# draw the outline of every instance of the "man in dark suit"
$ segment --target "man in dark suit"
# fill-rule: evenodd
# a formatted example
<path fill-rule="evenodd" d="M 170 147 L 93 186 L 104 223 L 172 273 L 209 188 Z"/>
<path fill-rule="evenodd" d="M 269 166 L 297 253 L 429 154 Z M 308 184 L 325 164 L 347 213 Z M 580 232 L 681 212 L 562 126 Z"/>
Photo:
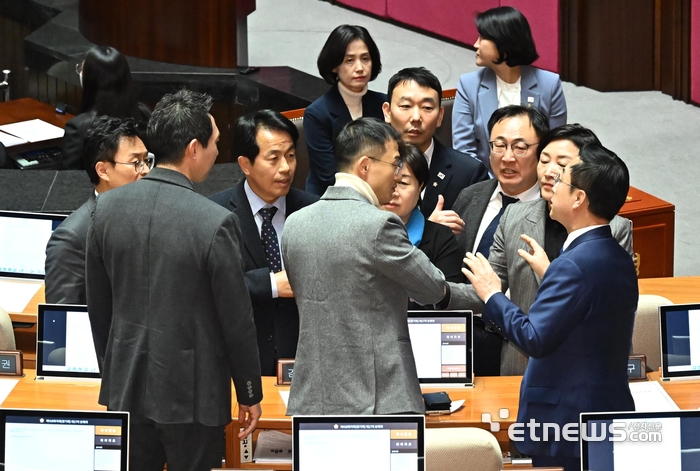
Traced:
<path fill-rule="evenodd" d="M 568 234 L 562 253 L 544 272 L 538 272 L 543 265 L 534 258 L 547 257 L 543 249 L 534 242 L 535 257 L 522 253 L 537 273 L 543 278 L 528 316 L 502 293 L 500 280 L 483 255 L 466 254 L 469 270 L 464 270 L 479 296 L 485 303 L 484 318 L 530 356 L 521 387 L 518 423 L 554 424 L 561 430 L 568 424 L 578 424 L 580 412 L 622 411 L 634 410 L 634 403 L 628 386 L 627 367 L 638 295 L 637 279 L 632 258 L 613 236 L 609 223 L 624 204 L 629 188 L 629 174 L 626 166 L 614 153 L 597 144 L 589 144 L 580 149 L 580 156 L 572 160 L 556 178 L 551 203 L 551 217 L 564 225 Z M 517 448 L 533 457 L 533 466 L 564 466 L 567 471 L 579 470 L 579 441 L 560 440 L 541 428 L 529 426 Z M 458 298 L 460 294 L 458 289 L 452 292 Z"/>
<path fill-rule="evenodd" d="M 231 421 L 231 378 L 236 389 L 242 438 L 254 429 L 261 414 L 262 389 L 252 308 L 245 282 L 239 246 L 241 237 L 236 215 L 194 192 L 193 183 L 204 181 L 217 158 L 219 131 L 210 112 L 211 96 L 183 90 L 164 96 L 155 109 L 148 127 L 148 141 L 159 165 L 144 179 L 98 197 L 88 239 L 86 267 L 88 305 L 95 347 L 102 374 L 99 402 L 111 409 L 131 412 L 130 470 L 161 471 L 167 461 L 169 470 L 208 470 L 221 465 L 225 425 Z"/>
<path fill-rule="evenodd" d="M 512 105 L 495 110 L 488 123 L 491 139 L 491 163 L 494 179 L 472 185 L 460 193 L 452 209 L 466 222 L 464 229 L 457 237 L 457 242 L 463 252 L 480 252 L 487 257 L 500 219 L 507 206 L 515 202 L 532 201 L 541 198 L 537 177 L 537 144 L 548 130 L 548 122 L 544 115 L 535 108 Z M 503 338 L 496 333 L 487 331 L 480 318 L 475 317 L 474 328 L 474 373 L 479 376 L 496 376 L 500 374 L 514 374 L 509 371 L 501 368 L 501 351 L 503 347 Z"/>
<path fill-rule="evenodd" d="M 235 126 L 234 147 L 238 156 L 238 162 L 246 178 L 235 186 L 209 197 L 215 202 L 232 211 L 238 216 L 242 233 L 242 253 L 246 282 L 253 305 L 262 375 L 275 376 L 278 358 L 295 358 L 299 327 L 298 311 L 281 257 L 276 261 L 268 259 L 267 255 L 272 250 L 279 254 L 279 245 L 286 219 L 290 214 L 318 200 L 317 196 L 291 187 L 296 167 L 295 147 L 299 136 L 295 125 L 280 113 L 270 110 L 261 110 L 238 119 Z M 271 244 L 264 238 L 265 214 L 268 208 L 275 208 L 271 220 L 274 239 Z"/>
<path fill-rule="evenodd" d="M 457 235 L 464 226 L 464 221 L 451 209 L 460 191 L 475 183 L 489 179 L 488 171 L 480 162 L 462 153 L 445 146 L 433 137 L 435 132 L 442 122 L 444 110 L 441 104 L 442 87 L 438 78 L 428 70 L 422 67 L 402 69 L 389 80 L 388 93 L 388 101 L 383 106 L 385 120 L 401 134 L 404 141 L 414 144 L 422 151 L 428 163 L 430 175 L 422 195 L 421 210 L 424 216 L 434 222 L 445 224 Z"/>
<path fill-rule="evenodd" d="M 68 217 L 52 234 L 47 244 L 45 264 L 45 294 L 47 303 L 86 304 L 85 281 L 85 249 L 89 226 L 97 195 L 137 180 L 149 173 L 153 165 L 153 157 L 149 158 L 147 150 L 139 135 L 139 131 L 136 122 L 130 118 L 122 120 L 118 118 L 103 116 L 96 119 L 91 126 L 83 148 L 84 167 L 95 188 L 86 202 Z"/>

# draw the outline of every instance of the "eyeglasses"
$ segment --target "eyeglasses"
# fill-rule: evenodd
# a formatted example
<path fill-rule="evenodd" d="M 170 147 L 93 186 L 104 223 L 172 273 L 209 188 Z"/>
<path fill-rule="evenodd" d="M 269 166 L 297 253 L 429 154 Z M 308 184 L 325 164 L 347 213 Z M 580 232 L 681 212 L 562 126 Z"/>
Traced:
<path fill-rule="evenodd" d="M 84 62 L 80 61 L 82 62 L 77 63 L 75 67 L 75 72 L 79 75 L 81 75 L 83 71 L 83 66 Z"/>
<path fill-rule="evenodd" d="M 495 140 L 493 141 L 489 141 L 489 145 L 493 154 L 500 156 L 504 155 L 509 146 L 516 157 L 524 157 L 527 153 L 529 148 L 538 144 L 537 142 L 530 144 L 520 141 L 509 144 L 501 140 Z"/>
<path fill-rule="evenodd" d="M 148 157 L 142 160 L 137 160 L 134 162 L 112 162 L 115 164 L 128 165 L 133 167 L 137 173 L 143 172 L 145 167 L 148 167 L 149 171 L 153 169 L 155 160 L 154 157 Z"/>
<path fill-rule="evenodd" d="M 404 164 L 403 160 L 399 160 L 399 161 L 395 163 L 387 162 L 377 158 L 370 156 L 366 156 L 369 158 L 375 161 L 393 166 L 396 170 L 395 171 L 395 176 L 398 176 Z"/>
<path fill-rule="evenodd" d="M 571 184 L 563 181 L 561 178 L 561 174 L 556 174 L 554 177 L 554 182 L 553 189 L 557 187 L 559 183 L 562 183 L 572 188 L 579 189 L 578 187 Z"/>

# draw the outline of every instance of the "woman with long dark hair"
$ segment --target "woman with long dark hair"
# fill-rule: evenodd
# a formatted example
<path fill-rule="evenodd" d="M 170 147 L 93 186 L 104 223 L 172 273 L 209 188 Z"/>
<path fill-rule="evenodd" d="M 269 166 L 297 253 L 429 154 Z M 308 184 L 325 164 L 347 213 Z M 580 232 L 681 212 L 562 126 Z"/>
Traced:
<path fill-rule="evenodd" d="M 538 108 L 548 119 L 550 129 L 566 124 L 567 109 L 560 79 L 557 74 L 532 67 L 532 63 L 539 58 L 527 19 L 516 8 L 503 6 L 491 9 L 478 14 L 476 18 L 476 25 L 479 35 L 474 45 L 476 52 L 476 65 L 482 66 L 481 70 L 461 75 L 453 109 L 453 148 L 477 158 L 491 171 L 490 160 L 489 135 L 487 125 L 492 113 L 497 109 L 509 105 L 519 105 Z"/>
<path fill-rule="evenodd" d="M 87 136 L 88 129 L 96 117 L 104 115 L 120 118 L 133 118 L 145 125 L 150 117 L 150 112 L 146 106 L 137 102 L 135 91 L 133 87 L 129 65 L 125 57 L 114 48 L 107 46 L 95 46 L 89 50 L 83 62 L 76 67 L 76 72 L 80 75 L 83 91 L 80 112 L 77 116 L 66 123 L 63 141 L 63 169 L 84 169 L 82 158 L 83 141 Z"/>

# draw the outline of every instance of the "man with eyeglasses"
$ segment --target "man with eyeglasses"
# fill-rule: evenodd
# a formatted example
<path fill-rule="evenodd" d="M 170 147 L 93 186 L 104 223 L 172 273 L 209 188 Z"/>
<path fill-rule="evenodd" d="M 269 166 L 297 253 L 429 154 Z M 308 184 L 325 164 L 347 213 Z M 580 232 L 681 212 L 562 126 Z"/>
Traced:
<path fill-rule="evenodd" d="M 632 258 L 613 236 L 610 223 L 623 205 L 629 189 L 629 171 L 616 154 L 598 144 L 585 144 L 576 156 L 553 176 L 550 216 L 565 227 L 568 235 L 563 245 L 563 253 L 550 264 L 544 251 L 536 244 L 531 266 L 542 280 L 528 315 L 502 293 L 500 278 L 483 255 L 468 253 L 466 259 L 468 269 L 463 270 L 485 305 L 483 318 L 531 357 L 522 380 L 517 422 L 524 428 L 526 424 L 533 424 L 518 443 L 518 449 L 533 457 L 533 466 L 563 466 L 566 471 L 579 470 L 579 443 L 544 430 L 541 424 L 557 424 L 560 431 L 579 423 L 580 412 L 623 411 L 634 410 L 634 402 L 628 385 L 627 368 L 638 296 L 638 283 Z M 457 302 L 462 292 L 455 288 L 452 292 Z"/>
<path fill-rule="evenodd" d="M 541 138 L 538 147 L 537 175 L 541 198 L 509 206 L 500 219 L 488 257 L 489 261 L 499 276 L 504 291 L 509 290 L 510 299 L 527 314 L 535 298 L 541 279 L 530 267 L 527 259 L 547 264 L 558 257 L 568 234 L 563 225 L 549 216 L 550 204 L 553 192 L 554 179 L 568 163 L 578 156 L 580 148 L 587 144 L 601 144 L 593 131 L 578 124 L 569 124 L 551 130 Z M 509 342 L 503 342 L 501 352 L 500 375 L 522 375 L 527 365 L 528 356 Z M 631 221 L 616 215 L 610 222 L 613 235 L 632 257 L 632 232 Z M 465 286 L 464 291 L 469 301 L 467 308 L 480 313 L 483 309 L 483 303 L 471 286 Z M 530 252 L 545 253 L 547 257 L 537 258 L 531 256 Z M 489 337 L 496 341 L 498 333 L 490 333 Z M 475 352 L 475 357 L 483 357 L 482 352 Z M 541 272 L 547 267 L 540 267 Z"/>
<path fill-rule="evenodd" d="M 390 201 L 402 166 L 400 136 L 390 125 L 371 118 L 361 118 L 346 125 L 337 136 L 334 150 L 338 171 L 334 186 L 328 188 L 319 201 L 288 216 L 282 239 L 282 250 L 289 280 L 299 308 L 299 340 L 287 414 L 387 414 L 407 412 L 424 413 L 424 406 L 408 332 L 406 305 L 409 297 L 422 304 L 440 303 L 447 291 L 443 274 L 431 264 L 425 254 L 414 248 L 399 217 L 377 207 Z"/>
<path fill-rule="evenodd" d="M 52 234 L 47 244 L 45 264 L 45 294 L 47 303 L 86 304 L 85 275 L 85 250 L 91 214 L 95 207 L 95 199 L 97 195 L 140 179 L 152 169 L 154 162 L 140 137 L 140 131 L 135 120 L 102 116 L 95 119 L 89 130 L 82 150 L 83 165 L 95 189 L 87 201 L 67 218 Z"/>
<path fill-rule="evenodd" d="M 494 179 L 474 184 L 460 192 L 453 209 L 466 224 L 463 231 L 457 236 L 458 245 L 466 252 L 481 253 L 487 258 L 500 220 L 508 205 L 539 199 L 540 193 L 537 181 L 537 146 L 540 140 L 548 131 L 548 119 L 536 108 L 511 105 L 498 109 L 493 113 L 488 123 L 491 150 L 490 161 Z M 511 362 L 509 358 L 501 359 L 503 340 L 501 336 L 486 329 L 480 318 L 475 317 L 474 328 L 474 371 L 477 376 L 496 376 L 500 374 L 513 374 L 505 365 Z M 481 312 L 477 307 L 472 307 L 475 312 Z"/>
<path fill-rule="evenodd" d="M 262 385 L 251 302 L 245 282 L 240 251 L 241 233 L 236 215 L 194 191 L 193 183 L 205 181 L 216 160 L 220 133 L 210 112 L 212 97 L 184 89 L 160 99 L 148 124 L 147 141 L 158 163 L 146 178 L 98 197 L 89 233 L 86 260 L 87 294 L 91 327 L 102 378 L 99 401 L 110 410 L 130 411 L 130 469 L 136 471 L 162 470 L 167 461 L 168 469 L 202 471 L 220 467 L 225 438 L 224 427 L 231 422 L 231 380 L 235 387 L 241 439 L 253 432 L 261 414 Z"/>

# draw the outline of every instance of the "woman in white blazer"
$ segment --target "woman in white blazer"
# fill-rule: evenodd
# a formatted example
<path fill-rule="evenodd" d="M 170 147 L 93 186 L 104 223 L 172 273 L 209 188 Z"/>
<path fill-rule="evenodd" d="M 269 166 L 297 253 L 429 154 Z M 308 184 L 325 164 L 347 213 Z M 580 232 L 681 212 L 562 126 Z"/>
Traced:
<path fill-rule="evenodd" d="M 479 35 L 474 45 L 476 52 L 476 63 L 481 69 L 461 76 L 453 108 L 453 148 L 479 160 L 491 171 L 489 157 L 490 153 L 487 123 L 492 113 L 498 108 L 512 104 L 538 108 L 549 120 L 550 129 L 566 124 L 567 114 L 566 104 L 559 75 L 530 66 L 538 57 L 528 21 L 517 9 L 510 7 L 497 7 L 478 14 L 476 18 L 476 25 Z"/>

